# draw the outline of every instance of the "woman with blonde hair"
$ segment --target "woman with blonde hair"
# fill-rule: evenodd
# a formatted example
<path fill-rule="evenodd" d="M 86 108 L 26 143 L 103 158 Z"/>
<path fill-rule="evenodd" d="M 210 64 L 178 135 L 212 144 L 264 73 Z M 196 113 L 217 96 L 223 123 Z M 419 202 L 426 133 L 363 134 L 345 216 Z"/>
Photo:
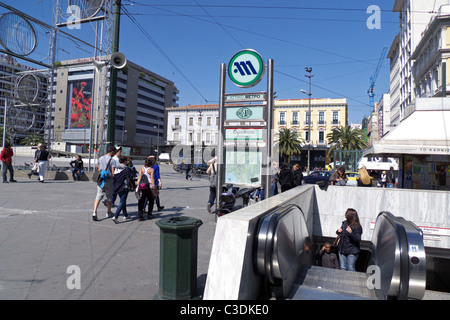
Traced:
<path fill-rule="evenodd" d="M 359 174 L 357 178 L 357 186 L 370 187 L 372 186 L 371 179 L 371 178 L 365 167 L 365 165 L 358 170 Z"/>

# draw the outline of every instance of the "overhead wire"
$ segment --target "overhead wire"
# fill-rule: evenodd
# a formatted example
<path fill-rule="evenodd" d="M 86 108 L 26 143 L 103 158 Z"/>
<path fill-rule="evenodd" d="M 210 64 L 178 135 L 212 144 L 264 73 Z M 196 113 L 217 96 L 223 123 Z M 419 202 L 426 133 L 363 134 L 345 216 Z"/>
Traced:
<path fill-rule="evenodd" d="M 142 26 L 129 12 L 125 7 L 122 7 L 126 15 L 138 28 L 155 47 L 163 56 L 180 74 L 192 87 L 202 98 L 207 104 L 208 101 L 204 96 L 199 90 L 189 79 L 181 70 L 176 64 L 168 55 L 158 44 L 148 33 Z"/>

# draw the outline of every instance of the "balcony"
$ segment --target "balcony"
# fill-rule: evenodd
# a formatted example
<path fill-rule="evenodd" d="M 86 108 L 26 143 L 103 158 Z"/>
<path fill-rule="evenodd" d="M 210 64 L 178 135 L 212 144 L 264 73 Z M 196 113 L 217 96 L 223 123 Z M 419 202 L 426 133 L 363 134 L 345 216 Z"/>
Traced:
<path fill-rule="evenodd" d="M 340 126 L 340 121 L 338 120 L 333 120 L 332 122 L 331 120 L 331 125 L 332 127 L 336 126 Z"/>
<path fill-rule="evenodd" d="M 171 126 L 172 130 L 173 131 L 181 131 L 181 125 L 173 125 Z"/>
<path fill-rule="evenodd" d="M 319 120 L 318 123 L 318 127 L 326 127 L 327 123 L 328 122 L 324 121 Z"/>

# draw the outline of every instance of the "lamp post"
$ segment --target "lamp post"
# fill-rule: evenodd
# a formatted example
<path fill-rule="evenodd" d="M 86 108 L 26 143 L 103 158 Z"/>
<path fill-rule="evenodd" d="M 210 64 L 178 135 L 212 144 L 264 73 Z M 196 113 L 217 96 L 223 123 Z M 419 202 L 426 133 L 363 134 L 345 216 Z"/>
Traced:
<path fill-rule="evenodd" d="M 309 90 L 308 94 L 309 98 L 308 115 L 308 138 L 309 142 L 308 145 L 307 164 L 307 173 L 309 176 L 310 170 L 310 159 L 311 139 L 311 128 L 312 124 L 311 105 L 311 78 L 315 75 L 311 75 L 312 69 L 311 67 L 305 67 L 305 71 L 309 73 L 308 75 L 305 75 L 305 77 L 309 78 Z"/>

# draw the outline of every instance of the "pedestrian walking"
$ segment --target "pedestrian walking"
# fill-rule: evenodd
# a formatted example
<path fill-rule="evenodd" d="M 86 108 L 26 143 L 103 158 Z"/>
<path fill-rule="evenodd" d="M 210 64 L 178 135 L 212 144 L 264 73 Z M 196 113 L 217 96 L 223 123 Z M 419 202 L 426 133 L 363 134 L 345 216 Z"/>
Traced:
<path fill-rule="evenodd" d="M 149 156 L 154 159 L 155 163 L 152 168 L 154 169 L 154 177 L 156 188 L 159 191 L 162 189 L 162 183 L 160 173 L 160 168 L 158 164 L 157 159 L 155 156 Z M 159 193 L 157 194 L 155 201 L 157 206 L 157 210 L 158 212 L 163 210 L 165 206 L 161 206 L 160 201 Z"/>
<path fill-rule="evenodd" d="M 40 145 L 39 152 L 36 152 L 36 156 L 35 160 L 38 164 L 39 178 L 39 182 L 44 183 L 46 170 L 47 170 L 48 162 L 51 157 L 51 155 L 47 148 L 47 145 L 44 143 Z"/>
<path fill-rule="evenodd" d="M 69 163 L 72 168 L 72 172 L 73 180 L 75 181 L 79 181 L 80 177 L 83 175 L 84 171 L 83 172 L 84 166 L 83 161 L 81 156 L 79 155 L 77 155 L 77 159 L 72 161 Z"/>
<path fill-rule="evenodd" d="M 273 196 L 278 194 L 278 177 L 279 167 L 277 162 L 273 162 L 272 164 L 271 173 L 271 195 Z"/>
<path fill-rule="evenodd" d="M 100 171 L 100 175 L 97 184 L 97 189 L 92 217 L 94 221 L 98 221 L 97 212 L 98 207 L 101 200 L 106 196 L 107 202 L 107 212 L 106 217 L 112 217 L 111 207 L 111 203 L 113 192 L 113 181 L 114 171 L 116 167 L 116 164 L 112 157 L 114 156 L 116 150 L 114 146 L 108 147 L 108 153 L 99 158 L 98 170 Z"/>
<path fill-rule="evenodd" d="M 154 171 L 153 166 L 155 163 L 155 158 L 148 158 L 145 160 L 144 167 L 139 171 L 139 175 L 137 183 L 137 187 L 136 191 L 138 194 L 138 221 L 144 221 L 145 205 L 148 200 L 148 204 L 147 219 L 153 219 L 154 217 L 152 213 L 155 199 L 155 197 L 153 193 L 156 189 L 154 177 Z"/>
<path fill-rule="evenodd" d="M 360 252 L 360 248 L 361 236 L 363 231 L 360 223 L 358 215 L 356 210 L 352 208 L 348 208 L 345 214 L 345 220 L 343 221 L 341 226 L 336 232 L 340 237 L 340 241 L 338 246 L 340 267 L 342 270 L 355 271 L 355 267 L 356 261 Z"/>
<path fill-rule="evenodd" d="M 189 174 L 191 170 L 192 172 L 193 170 L 193 160 L 191 164 L 186 164 L 186 180 L 192 180 L 192 175 L 194 174 Z"/>
<path fill-rule="evenodd" d="M 2 150 L 0 154 L 0 158 L 3 164 L 2 163 L 3 177 L 3 183 L 8 183 L 7 176 L 7 171 L 9 171 L 9 182 L 17 182 L 14 178 L 14 171 L 12 163 L 12 158 L 14 154 L 13 150 L 9 142 L 5 142 L 4 148 Z"/>
<path fill-rule="evenodd" d="M 120 202 L 116 210 L 114 217 L 112 218 L 113 222 L 118 223 L 118 217 L 121 212 L 123 213 L 123 219 L 125 220 L 128 216 L 126 204 L 127 199 L 129 190 L 135 190 L 136 187 L 134 183 L 133 174 L 131 169 L 127 165 L 127 158 L 123 156 L 119 156 L 119 165 L 115 168 L 114 172 L 113 183 L 114 187 L 113 192 L 119 196 Z"/>
<path fill-rule="evenodd" d="M 208 213 L 211 213 L 211 208 L 214 204 L 216 198 L 217 184 L 217 172 L 218 168 L 217 163 L 217 157 L 215 157 L 207 162 L 210 164 L 206 172 L 209 176 L 209 180 L 210 184 L 209 189 L 209 198 L 207 204 L 207 209 Z"/>

